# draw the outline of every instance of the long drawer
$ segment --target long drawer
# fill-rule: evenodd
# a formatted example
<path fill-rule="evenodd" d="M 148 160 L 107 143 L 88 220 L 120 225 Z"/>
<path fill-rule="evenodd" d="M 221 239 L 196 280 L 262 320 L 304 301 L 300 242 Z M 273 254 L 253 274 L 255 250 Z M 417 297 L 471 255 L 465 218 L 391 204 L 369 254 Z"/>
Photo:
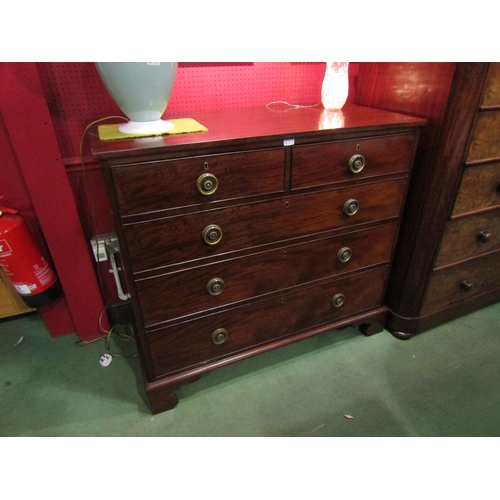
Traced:
<path fill-rule="evenodd" d="M 389 181 L 292 196 L 281 199 L 245 204 L 173 217 L 123 225 L 133 273 L 164 267 L 174 263 L 179 263 L 226 253 L 350 226 L 398 217 L 404 195 L 406 179 Z"/>
<path fill-rule="evenodd" d="M 475 296 L 500 288 L 500 252 L 495 252 L 454 266 L 436 271 L 431 275 L 430 281 L 422 311 L 423 316 L 457 304 Z"/>
<path fill-rule="evenodd" d="M 203 266 L 197 266 L 184 270 L 151 278 L 137 280 L 136 285 L 144 323 L 148 327 L 176 318 L 187 316 L 200 311 L 210 310 L 233 303 L 310 282 L 388 262 L 391 256 L 397 225 L 395 223 L 347 234 L 279 248 Z"/>
<path fill-rule="evenodd" d="M 401 135 L 377 137 L 340 141 L 313 145 L 297 146 L 293 148 L 292 177 L 292 189 L 300 189 L 310 187 L 333 184 L 344 181 L 348 181 L 408 170 L 412 156 L 415 138 L 414 133 Z"/>
<path fill-rule="evenodd" d="M 500 249 L 500 210 L 493 211 L 477 214 L 462 218 L 452 220 L 447 223 L 440 249 L 436 262 L 435 267 L 438 267 L 470 258 L 485 253 Z"/>
<path fill-rule="evenodd" d="M 256 302 L 230 310 L 148 333 L 149 353 L 156 378 L 181 370 L 230 355 L 315 326 L 335 321 L 348 316 L 373 309 L 381 305 L 387 269 L 383 267 L 371 271 L 332 281 L 328 283 Z"/>
<path fill-rule="evenodd" d="M 116 166 L 111 169 L 121 216 L 144 213 L 187 206 L 194 206 L 216 201 L 234 199 L 283 191 L 284 183 L 285 149 L 274 149 L 205 156 L 183 159 L 168 160 Z"/>

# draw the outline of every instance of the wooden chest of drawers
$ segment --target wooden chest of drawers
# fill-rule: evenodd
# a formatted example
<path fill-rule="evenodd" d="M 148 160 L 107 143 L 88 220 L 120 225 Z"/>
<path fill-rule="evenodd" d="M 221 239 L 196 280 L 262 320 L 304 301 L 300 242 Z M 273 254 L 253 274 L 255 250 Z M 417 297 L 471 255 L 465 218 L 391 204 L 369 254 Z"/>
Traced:
<path fill-rule="evenodd" d="M 459 187 L 445 227 L 426 295 L 423 304 L 422 315 L 431 315 L 447 308 L 460 307 L 483 296 L 500 297 L 500 238 L 498 232 L 500 225 L 500 64 L 493 64 L 485 83 L 484 94 L 480 101 L 473 120 L 464 162 L 459 172 Z M 492 94 L 496 89 L 496 99 Z"/>
<path fill-rule="evenodd" d="M 426 63 L 402 65 L 376 63 L 367 75 L 361 75 L 357 94 L 363 104 L 377 106 L 383 104 L 387 109 L 409 112 L 409 102 L 413 112 L 430 120 L 420 143 L 405 214 L 400 233 L 397 253 L 393 263 L 386 304 L 391 309 L 386 327 L 398 337 L 405 338 L 498 301 L 500 295 L 500 63 L 457 63 L 451 67 L 446 63 L 431 65 Z M 396 74 L 399 85 L 381 85 L 377 78 L 393 78 Z M 373 87 L 381 90 L 372 93 Z"/>
<path fill-rule="evenodd" d="M 193 117 L 208 128 L 209 132 L 93 143 L 93 154 L 102 163 L 133 304 L 146 392 L 153 412 L 167 410 L 178 404 L 174 391 L 182 384 L 195 380 L 208 370 L 332 329 L 352 324 L 368 335 L 382 330 L 385 319 L 384 295 L 409 177 L 422 120 L 353 105 L 335 116 L 344 122 L 335 129 L 324 125 L 325 111 L 311 108 L 295 109 L 283 114 L 260 108 L 195 113 Z"/>

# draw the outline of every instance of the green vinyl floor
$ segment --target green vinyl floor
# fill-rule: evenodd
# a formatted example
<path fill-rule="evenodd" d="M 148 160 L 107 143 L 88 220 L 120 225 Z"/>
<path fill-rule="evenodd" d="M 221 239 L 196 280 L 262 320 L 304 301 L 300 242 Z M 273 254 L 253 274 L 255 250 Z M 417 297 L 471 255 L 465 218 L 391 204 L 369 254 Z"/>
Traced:
<path fill-rule="evenodd" d="M 389 437 L 500 436 L 500 303 L 403 341 L 396 339 L 387 330 L 367 338 L 352 328 L 326 333 L 219 369 L 203 376 L 198 382 L 183 387 L 177 393 L 181 402 L 175 409 L 156 415 L 151 414 L 145 401 L 138 358 L 114 356 L 110 366 L 102 367 L 98 360 L 105 353 L 130 355 L 135 351 L 134 342 L 127 342 L 118 336 L 112 337 L 109 349 L 100 341 L 81 347 L 75 334 L 51 339 L 37 314 L 0 321 L 0 436 L 59 436 L 250 437 Z"/>

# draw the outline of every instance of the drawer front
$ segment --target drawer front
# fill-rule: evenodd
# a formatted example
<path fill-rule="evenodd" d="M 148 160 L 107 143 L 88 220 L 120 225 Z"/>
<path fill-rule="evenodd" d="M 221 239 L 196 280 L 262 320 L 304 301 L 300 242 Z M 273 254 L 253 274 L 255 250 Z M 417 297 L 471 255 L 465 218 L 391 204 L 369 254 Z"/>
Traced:
<path fill-rule="evenodd" d="M 415 136 L 410 134 L 342 141 L 313 145 L 293 147 L 292 174 L 292 189 L 298 189 L 316 186 L 327 185 L 345 181 L 405 171 L 409 169 L 413 151 Z"/>
<path fill-rule="evenodd" d="M 162 376 L 209 361 L 213 361 L 258 345 L 316 326 L 333 322 L 354 314 L 373 309 L 381 305 L 387 268 L 383 267 L 375 270 L 270 299 L 260 301 L 228 311 L 152 332 L 147 334 L 151 359 L 157 378 Z M 227 331 L 227 339 L 218 345 L 213 342 L 224 338 L 224 331 Z M 339 293 L 344 296 L 344 303 L 340 305 Z M 332 300 L 335 296 L 337 307 L 333 307 Z"/>
<path fill-rule="evenodd" d="M 500 63 L 490 63 L 486 80 L 485 85 L 485 90 L 482 105 L 489 106 L 500 106 Z"/>
<path fill-rule="evenodd" d="M 225 208 L 139 223 L 127 224 L 123 227 L 132 264 L 132 271 L 137 272 L 164 267 L 173 264 L 226 253 L 252 247 L 364 223 L 398 217 L 404 194 L 406 179 L 391 181 L 307 194 Z M 345 215 L 344 206 L 353 207 L 349 200 L 355 200 L 360 208 L 352 215 Z M 204 233 L 210 244 L 203 239 Z"/>
<path fill-rule="evenodd" d="M 500 142 L 498 138 L 500 135 L 500 111 L 484 111 L 479 113 L 477 119 L 473 133 L 467 157 L 468 162 L 485 159 L 500 158 Z"/>
<path fill-rule="evenodd" d="M 500 287 L 500 252 L 496 252 L 457 265 L 434 272 L 431 276 L 429 287 L 425 298 L 422 315 L 426 315 L 457 304 L 471 298 L 493 290 Z"/>
<path fill-rule="evenodd" d="M 123 216 L 201 204 L 217 201 L 283 191 L 284 182 L 285 148 L 197 157 L 195 158 L 169 160 L 112 167 L 112 174 L 121 215 Z"/>
<path fill-rule="evenodd" d="M 453 215 L 457 215 L 492 207 L 500 206 L 500 163 L 492 163 L 484 165 L 469 167 L 465 169 L 453 211 Z"/>
<path fill-rule="evenodd" d="M 446 227 L 440 249 L 435 266 L 437 267 L 456 262 L 488 252 L 500 249 L 500 209 L 488 212 L 474 215 L 449 221 Z"/>
<path fill-rule="evenodd" d="M 198 267 L 152 278 L 137 280 L 136 285 L 145 325 L 149 327 L 173 319 L 237 302 L 309 282 L 387 262 L 391 256 L 397 225 L 391 224 L 340 236 L 323 239 L 301 244 L 288 246 L 247 256 Z"/>

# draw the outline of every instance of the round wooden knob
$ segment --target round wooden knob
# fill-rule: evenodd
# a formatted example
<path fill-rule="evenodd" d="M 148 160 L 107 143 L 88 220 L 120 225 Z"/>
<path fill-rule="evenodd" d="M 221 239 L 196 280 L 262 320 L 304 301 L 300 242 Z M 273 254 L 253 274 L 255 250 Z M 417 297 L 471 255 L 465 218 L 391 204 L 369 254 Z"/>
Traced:
<path fill-rule="evenodd" d="M 358 173 L 362 171 L 365 165 L 365 159 L 362 155 L 358 154 L 356 154 L 351 157 L 348 163 L 348 167 L 351 173 L 357 174 Z"/>
<path fill-rule="evenodd" d="M 348 216 L 352 216 L 356 214 L 359 208 L 359 202 L 355 199 L 350 199 L 345 202 L 345 203 L 343 207 L 343 213 Z"/>
<path fill-rule="evenodd" d="M 468 292 L 472 290 L 473 288 L 473 284 L 467 280 L 465 280 L 460 284 L 460 288 L 464 291 Z"/>
<path fill-rule="evenodd" d="M 206 287 L 207 291 L 210 295 L 215 296 L 219 295 L 224 291 L 225 287 L 225 283 L 223 279 L 217 278 L 212 278 L 208 283 Z"/>
<path fill-rule="evenodd" d="M 345 301 L 345 297 L 342 293 L 338 293 L 332 298 L 331 302 L 333 306 L 333 307 L 337 308 L 342 306 L 343 305 Z"/>
<path fill-rule="evenodd" d="M 215 245 L 221 241 L 222 237 L 222 232 L 221 228 L 217 225 L 208 225 L 204 230 L 202 236 L 205 243 L 209 245 Z"/>
<path fill-rule="evenodd" d="M 342 263 L 346 263 L 351 259 L 352 255 L 352 250 L 348 247 L 343 247 L 338 251 L 337 256 L 337 260 Z"/>
<path fill-rule="evenodd" d="M 216 192 L 219 184 L 217 179 L 215 175 L 209 173 L 205 173 L 200 176 L 197 180 L 196 187 L 199 193 L 206 196 L 210 195 Z"/>
<path fill-rule="evenodd" d="M 492 236 L 492 233 L 485 230 L 483 230 L 478 234 L 478 238 L 481 242 L 486 243 L 490 241 Z"/>
<path fill-rule="evenodd" d="M 219 345 L 225 342 L 228 338 L 228 334 L 227 330 L 223 328 L 219 328 L 212 333 L 211 337 L 213 344 L 218 345 Z"/>

